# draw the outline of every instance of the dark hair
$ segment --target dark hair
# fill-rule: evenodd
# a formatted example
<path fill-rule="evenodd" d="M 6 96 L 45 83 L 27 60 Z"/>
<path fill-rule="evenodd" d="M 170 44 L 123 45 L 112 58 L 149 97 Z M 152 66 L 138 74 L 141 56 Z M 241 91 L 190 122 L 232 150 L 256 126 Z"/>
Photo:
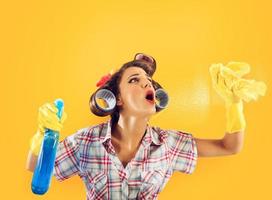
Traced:
<path fill-rule="evenodd" d="M 134 60 L 123 64 L 123 65 L 119 70 L 112 75 L 110 80 L 107 82 L 100 88 L 97 90 L 102 89 L 107 89 L 111 91 L 115 96 L 116 97 L 120 94 L 120 90 L 119 85 L 123 74 L 126 69 L 130 67 L 138 67 L 143 69 L 148 75 L 152 76 L 154 72 L 151 67 L 151 66 L 144 62 L 138 60 Z M 113 127 L 118 121 L 119 119 L 119 111 L 120 111 L 118 106 L 116 106 L 115 109 L 111 115 L 111 123 Z M 161 87 L 157 82 L 153 80 L 152 83 L 153 86 L 156 91 L 157 88 L 161 88 Z"/>

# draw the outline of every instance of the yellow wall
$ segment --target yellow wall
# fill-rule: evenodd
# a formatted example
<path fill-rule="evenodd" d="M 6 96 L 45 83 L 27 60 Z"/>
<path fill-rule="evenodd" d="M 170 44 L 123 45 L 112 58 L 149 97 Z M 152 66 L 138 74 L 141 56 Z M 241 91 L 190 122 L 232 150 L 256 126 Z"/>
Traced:
<path fill-rule="evenodd" d="M 195 137 L 206 138 L 220 138 L 224 135 L 225 121 L 224 104 L 211 87 L 208 69 L 211 63 L 221 62 L 226 63 L 231 60 L 248 62 L 252 67 L 251 74 L 247 77 L 265 81 L 268 86 L 267 94 L 256 102 L 245 104 L 245 113 L 247 121 L 245 144 L 241 153 L 234 156 L 199 159 L 195 173 L 191 175 L 175 173 L 163 192 L 159 195 L 159 199 L 198 199 L 205 200 L 222 199 L 271 199 L 271 181 L 272 177 L 271 146 L 272 137 L 269 125 L 271 121 L 271 73 L 272 19 L 271 4 L 267 1 L 227 0 L 223 1 L 154 1 L 82 1 L 18 1 L 2 2 L 0 8 L 1 29 L 0 33 L 1 99 L 1 133 L 0 140 L 1 164 L 0 168 L 1 174 L 1 198 L 8 199 L 64 199 L 68 200 L 85 199 L 85 188 L 78 176 L 61 183 L 54 179 L 49 192 L 44 197 L 37 197 L 31 193 L 30 185 L 32 174 L 24 169 L 29 145 L 29 138 L 35 133 L 37 126 L 36 122 L 38 106 L 59 97 L 64 99 L 68 117 L 61 136 L 68 136 L 78 129 L 107 120 L 90 114 L 88 105 L 89 95 L 94 91 L 97 80 L 103 75 L 131 59 L 136 52 L 145 52 L 152 55 L 157 59 L 158 69 L 154 77 L 169 93 L 171 100 L 168 109 L 152 119 L 152 124 L 193 133 Z"/>

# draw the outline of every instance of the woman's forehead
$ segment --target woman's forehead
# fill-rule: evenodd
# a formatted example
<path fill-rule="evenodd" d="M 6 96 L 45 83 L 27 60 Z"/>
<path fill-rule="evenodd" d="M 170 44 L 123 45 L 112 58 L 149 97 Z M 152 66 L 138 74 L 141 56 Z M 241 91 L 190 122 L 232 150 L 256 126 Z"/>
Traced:
<path fill-rule="evenodd" d="M 146 72 L 142 68 L 135 66 L 137 67 L 130 67 L 125 70 L 123 76 L 125 78 L 127 78 L 135 74 L 143 75 L 147 75 L 148 76 Z"/>

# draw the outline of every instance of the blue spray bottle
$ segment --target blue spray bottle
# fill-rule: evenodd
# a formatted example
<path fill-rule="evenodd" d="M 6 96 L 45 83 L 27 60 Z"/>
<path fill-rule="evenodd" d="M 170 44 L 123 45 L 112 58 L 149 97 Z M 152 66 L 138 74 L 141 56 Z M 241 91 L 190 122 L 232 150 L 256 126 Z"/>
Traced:
<path fill-rule="evenodd" d="M 31 184 L 32 192 L 35 194 L 41 195 L 47 192 L 51 182 L 54 165 L 55 162 L 56 152 L 59 140 L 59 133 L 49 129 L 46 129 L 43 141 L 41 145 L 41 149 L 38 158 L 37 163 L 32 179 L 32 186 Z M 61 118 L 63 109 L 64 108 L 64 104 L 63 100 L 59 99 L 58 99 L 54 101 L 55 105 L 58 109 L 58 113 L 57 114 L 59 118 Z"/>

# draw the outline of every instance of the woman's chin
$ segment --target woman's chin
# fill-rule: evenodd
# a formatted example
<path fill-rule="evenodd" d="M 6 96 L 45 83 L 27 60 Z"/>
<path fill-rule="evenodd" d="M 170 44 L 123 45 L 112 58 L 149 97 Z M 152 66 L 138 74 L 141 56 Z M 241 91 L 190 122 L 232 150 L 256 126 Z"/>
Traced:
<path fill-rule="evenodd" d="M 147 116 L 151 116 L 150 117 L 156 113 L 156 111 L 155 106 L 154 108 L 148 109 L 142 112 Z"/>
<path fill-rule="evenodd" d="M 155 109 L 144 109 L 142 110 L 138 110 L 135 112 L 134 112 L 137 116 L 142 117 L 146 117 L 144 118 L 149 117 L 150 117 L 154 115 L 156 113 Z"/>

